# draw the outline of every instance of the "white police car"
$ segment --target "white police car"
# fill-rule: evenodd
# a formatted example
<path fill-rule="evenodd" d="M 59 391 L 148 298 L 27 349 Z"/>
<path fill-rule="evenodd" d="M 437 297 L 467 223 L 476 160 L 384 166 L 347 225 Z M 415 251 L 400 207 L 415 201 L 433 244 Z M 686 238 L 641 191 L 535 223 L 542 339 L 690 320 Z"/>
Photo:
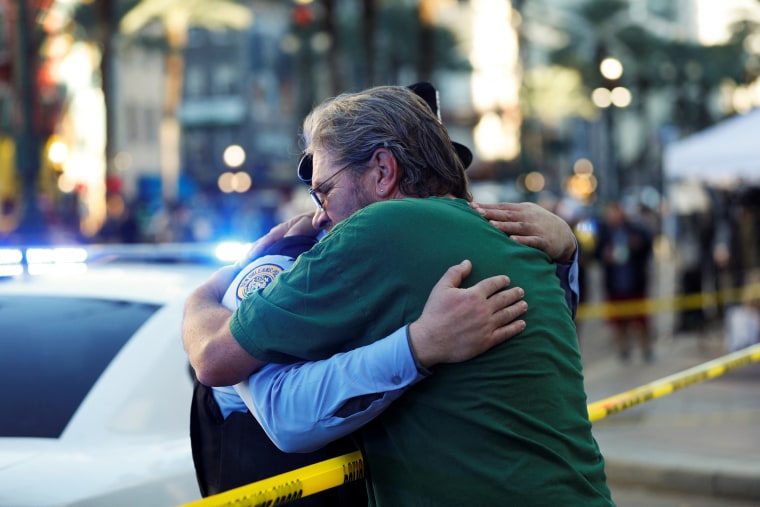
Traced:
<path fill-rule="evenodd" d="M 39 262 L 33 261 L 34 251 L 27 252 L 28 262 L 18 267 L 19 255 L 0 248 L 0 458 L 0 506 L 173 506 L 200 498 L 194 474 L 189 438 L 189 409 L 193 383 L 179 334 L 184 298 L 220 265 L 216 263 L 184 261 L 156 246 L 148 246 L 137 257 L 159 258 L 162 262 L 125 262 L 123 258 L 136 255 L 91 249 L 88 262 L 57 263 L 48 251 L 37 251 Z M 57 254 L 83 261 L 78 250 L 59 250 Z"/>

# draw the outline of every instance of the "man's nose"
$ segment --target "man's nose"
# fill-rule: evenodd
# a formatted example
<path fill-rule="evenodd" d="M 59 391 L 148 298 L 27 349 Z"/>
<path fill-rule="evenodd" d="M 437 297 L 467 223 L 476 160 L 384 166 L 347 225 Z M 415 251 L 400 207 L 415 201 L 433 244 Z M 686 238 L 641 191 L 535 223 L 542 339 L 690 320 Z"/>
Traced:
<path fill-rule="evenodd" d="M 329 218 L 324 210 L 320 208 L 318 208 L 314 215 L 312 219 L 312 224 L 315 229 L 326 229 L 329 222 Z"/>

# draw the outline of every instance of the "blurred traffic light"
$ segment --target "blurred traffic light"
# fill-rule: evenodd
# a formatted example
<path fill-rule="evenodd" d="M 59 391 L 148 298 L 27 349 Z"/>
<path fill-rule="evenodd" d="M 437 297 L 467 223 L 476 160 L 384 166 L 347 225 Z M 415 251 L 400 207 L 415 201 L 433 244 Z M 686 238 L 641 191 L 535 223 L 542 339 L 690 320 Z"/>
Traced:
<path fill-rule="evenodd" d="M 299 27 L 306 27 L 310 25 L 314 20 L 314 14 L 310 5 L 306 4 L 299 4 L 294 6 L 292 13 L 292 19 L 294 24 Z"/>

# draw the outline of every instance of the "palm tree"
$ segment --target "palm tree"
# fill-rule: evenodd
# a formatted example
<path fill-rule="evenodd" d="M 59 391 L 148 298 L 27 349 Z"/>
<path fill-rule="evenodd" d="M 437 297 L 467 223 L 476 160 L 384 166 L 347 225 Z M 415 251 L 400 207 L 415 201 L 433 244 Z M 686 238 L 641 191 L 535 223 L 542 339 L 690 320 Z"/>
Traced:
<path fill-rule="evenodd" d="M 100 80 L 105 106 L 105 123 L 106 127 L 105 138 L 105 155 L 107 175 L 110 174 L 115 153 L 113 139 L 114 114 L 113 107 L 109 107 L 113 101 L 112 95 L 113 87 L 112 83 L 113 47 L 114 34 L 117 30 L 118 21 L 123 17 L 125 13 L 135 7 L 140 0 L 101 0 L 96 2 L 84 2 L 78 5 L 74 13 L 74 21 L 86 39 L 91 39 L 100 48 L 101 56 L 99 64 Z"/>
<path fill-rule="evenodd" d="M 664 125 L 673 125 L 682 135 L 704 128 L 719 120 L 708 97 L 715 97 L 727 79 L 739 84 L 748 82 L 748 57 L 741 43 L 750 31 L 746 25 L 743 31 L 736 31 L 733 39 L 722 45 L 705 47 L 697 43 L 664 37 L 652 21 L 643 26 L 630 17 L 629 10 L 630 0 L 589 0 L 572 9 L 562 11 L 536 0 L 519 2 L 525 20 L 547 26 L 566 37 L 566 44 L 548 52 L 550 64 L 557 68 L 576 73 L 582 85 L 577 91 L 584 100 L 570 102 L 582 106 L 595 87 L 625 86 L 631 90 L 635 99 L 625 114 L 629 120 L 633 119 L 651 132 Z M 624 169 L 642 169 L 654 173 L 659 163 L 659 155 L 652 145 L 641 141 L 642 137 L 635 142 L 628 142 L 629 152 L 618 161 Z M 625 73 L 616 81 L 605 81 L 599 71 L 600 61 L 607 56 L 614 56 L 624 65 Z M 656 115 L 646 106 L 650 98 L 660 100 Z M 559 83 L 559 79 L 526 81 L 544 86 Z M 600 115 L 609 123 L 614 112 L 605 108 Z M 525 98 L 534 97 L 539 89 L 525 89 Z M 566 86 L 552 95 L 568 95 Z M 613 128 L 601 128 L 602 135 L 609 135 Z M 621 174 L 627 177 L 636 171 L 622 170 Z M 613 181 L 610 188 L 613 194 L 618 183 Z M 673 98 L 665 103 L 662 99 L 665 95 Z M 585 116 L 579 108 L 574 116 Z M 669 110 L 665 111 L 661 104 L 668 104 Z M 613 134 L 608 142 L 610 146 L 614 141 Z M 605 164 L 614 165 L 610 159 Z M 610 153 L 618 153 L 610 147 Z M 728 113 L 723 110 L 718 116 Z"/>
<path fill-rule="evenodd" d="M 718 90 L 727 78 L 741 84 L 746 78 L 746 52 L 743 47 L 743 41 L 752 31 L 745 25 L 735 27 L 735 36 L 725 44 L 716 46 L 703 46 L 695 42 L 676 40 L 659 35 L 649 28 L 633 22 L 628 14 L 628 0 L 589 0 L 573 14 L 579 21 L 573 25 L 581 29 L 568 31 L 569 42 L 565 47 L 553 52 L 551 56 L 553 63 L 578 70 L 589 89 L 604 84 L 598 70 L 599 60 L 604 56 L 615 55 L 628 70 L 622 79 L 625 84 L 641 94 L 669 88 L 677 98 L 670 115 L 675 125 L 685 130 L 702 129 L 719 118 L 712 118 L 706 96 Z"/>

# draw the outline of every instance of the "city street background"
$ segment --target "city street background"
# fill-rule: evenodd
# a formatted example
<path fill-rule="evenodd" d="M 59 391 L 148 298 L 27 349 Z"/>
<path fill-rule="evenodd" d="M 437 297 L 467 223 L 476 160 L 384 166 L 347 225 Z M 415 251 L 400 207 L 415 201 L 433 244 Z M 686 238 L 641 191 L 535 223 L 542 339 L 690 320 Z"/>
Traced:
<path fill-rule="evenodd" d="M 0 0 L 0 253 L 41 245 L 111 247 L 138 244 L 144 253 L 161 245 L 187 251 L 230 241 L 248 243 L 296 213 L 314 209 L 305 186 L 296 179 L 300 127 L 306 114 L 324 98 L 381 84 L 403 85 L 430 80 L 440 92 L 440 118 L 453 139 L 470 147 L 475 156 L 467 172 L 475 199 L 481 202 L 531 201 L 555 212 L 572 226 L 581 247 L 582 299 L 578 328 L 589 403 L 620 393 L 726 354 L 740 340 L 760 341 L 760 0 L 684 0 L 664 2 L 633 0 L 297 0 Z M 620 507 L 741 507 L 760 504 L 760 366 L 753 364 L 595 421 L 593 430 L 607 459 L 611 484 Z M 634 346 L 625 362 L 601 305 L 618 296 L 603 289 L 605 267 L 614 271 L 629 261 L 636 243 L 647 243 L 639 259 L 649 256 L 645 278 L 624 273 L 623 285 L 645 279 L 652 357 Z M 596 248 L 614 227 L 605 218 L 608 207 L 617 203 L 645 239 Z M 0 260 L 0 276 L 22 262 Z"/>
<path fill-rule="evenodd" d="M 634 406 L 594 422 L 594 434 L 607 461 L 609 483 L 618 507 L 746 507 L 760 505 L 760 392 L 760 363 L 753 363 L 727 372 L 719 377 L 687 386 L 666 395 Z M 639 387 L 727 354 L 725 328 L 721 319 L 707 324 L 699 331 L 675 332 L 675 315 L 667 311 L 652 315 L 656 334 L 654 362 L 646 362 L 635 354 L 628 363 L 621 363 L 607 325 L 600 319 L 581 320 L 578 325 L 589 404 Z M 655 263 L 653 295 L 671 294 L 676 270 L 672 259 L 662 258 Z M 600 298 L 598 268 L 590 271 L 589 296 L 592 303 Z"/>

